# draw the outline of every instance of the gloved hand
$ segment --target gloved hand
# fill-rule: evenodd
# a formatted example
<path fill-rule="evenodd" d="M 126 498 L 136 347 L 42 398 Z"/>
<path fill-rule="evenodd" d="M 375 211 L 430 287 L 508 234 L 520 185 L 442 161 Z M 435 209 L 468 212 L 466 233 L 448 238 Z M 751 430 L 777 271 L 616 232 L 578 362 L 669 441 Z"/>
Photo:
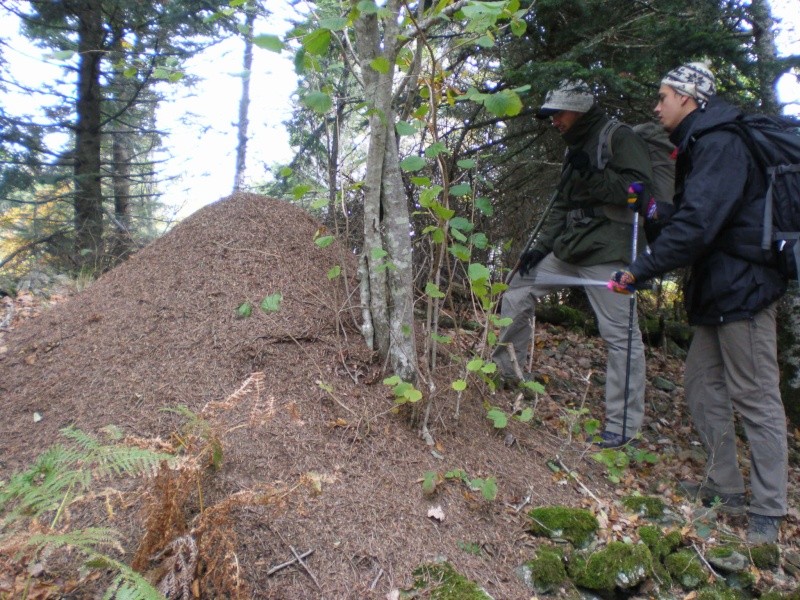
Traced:
<path fill-rule="evenodd" d="M 519 267 L 518 271 L 520 275 L 525 276 L 538 265 L 545 256 L 544 252 L 534 249 L 529 249 L 521 254 L 519 258 Z"/>
<path fill-rule="evenodd" d="M 567 156 L 567 163 L 570 164 L 575 171 L 582 173 L 589 171 L 591 165 L 589 156 L 587 152 L 583 150 L 579 150 L 575 151 L 570 151 Z"/>
<path fill-rule="evenodd" d="M 607 285 L 609 289 L 617 293 L 628 294 L 635 293 L 636 289 L 635 285 L 636 279 L 634 275 L 629 271 L 625 270 L 621 270 L 613 273 L 611 279 Z"/>

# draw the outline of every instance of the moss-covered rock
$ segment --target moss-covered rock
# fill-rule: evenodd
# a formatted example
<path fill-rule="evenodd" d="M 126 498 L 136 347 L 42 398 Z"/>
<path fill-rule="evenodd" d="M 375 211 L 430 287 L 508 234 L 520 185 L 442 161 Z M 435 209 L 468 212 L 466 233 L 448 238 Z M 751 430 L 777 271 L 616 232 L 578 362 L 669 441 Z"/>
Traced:
<path fill-rule="evenodd" d="M 681 585 L 685 590 L 691 590 L 699 588 L 707 579 L 707 574 L 695 552 L 691 550 L 681 550 L 665 557 L 664 564 L 674 581 Z"/>
<path fill-rule="evenodd" d="M 668 555 L 674 552 L 680 545 L 682 541 L 681 535 L 678 530 L 674 530 L 667 532 L 656 526 L 650 525 L 646 525 L 641 527 L 637 530 L 640 540 L 648 546 L 655 561 L 662 561 Z"/>
<path fill-rule="evenodd" d="M 538 549 L 535 557 L 524 564 L 530 575 L 531 588 L 538 594 L 547 594 L 552 592 L 564 583 L 568 578 L 563 559 L 563 553 L 556 549 L 544 547 Z"/>
<path fill-rule="evenodd" d="M 656 519 L 663 516 L 665 507 L 664 503 L 660 498 L 649 496 L 639 496 L 636 495 L 623 498 L 622 502 L 626 509 L 632 512 L 651 519 Z"/>
<path fill-rule="evenodd" d="M 755 546 L 750 548 L 750 556 L 754 565 L 760 569 L 773 569 L 778 567 L 780 562 L 780 554 L 778 546 L 775 544 L 763 544 L 765 545 Z"/>
<path fill-rule="evenodd" d="M 740 573 L 745 571 L 750 567 L 750 562 L 749 558 L 740 552 L 734 547 L 726 545 L 709 548 L 706 553 L 706 557 L 709 562 L 715 569 L 728 573 Z"/>
<path fill-rule="evenodd" d="M 587 510 L 558 506 L 551 507 L 539 507 L 529 511 L 528 515 L 532 522 L 529 531 L 535 535 L 557 540 L 561 539 L 569 541 L 577 547 L 585 547 L 592 539 L 599 526 L 597 519 Z"/>
<path fill-rule="evenodd" d="M 448 562 L 423 564 L 413 572 L 415 581 L 413 590 L 407 591 L 401 594 L 401 598 L 417 598 L 420 592 L 425 591 L 425 597 L 434 600 L 492 600 L 491 596 L 477 584 L 456 571 Z"/>
<path fill-rule="evenodd" d="M 727 588 L 723 585 L 715 585 L 713 586 L 705 587 L 697 591 L 696 600 L 746 600 L 750 597 L 741 591 Z"/>
<path fill-rule="evenodd" d="M 648 547 L 643 544 L 628 544 L 621 542 L 611 542 L 603 549 L 590 553 L 575 553 L 570 560 L 569 573 L 573 581 L 577 586 L 597 591 L 610 592 L 617 588 L 624 590 L 634 588 L 652 574 L 652 556 Z"/>

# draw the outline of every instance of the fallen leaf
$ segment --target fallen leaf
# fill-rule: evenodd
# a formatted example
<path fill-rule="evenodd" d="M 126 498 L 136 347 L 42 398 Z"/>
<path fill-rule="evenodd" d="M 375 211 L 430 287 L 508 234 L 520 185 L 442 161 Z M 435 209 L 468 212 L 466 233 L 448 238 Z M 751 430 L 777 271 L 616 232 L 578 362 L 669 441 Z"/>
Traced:
<path fill-rule="evenodd" d="M 443 509 L 439 506 L 429 508 L 427 515 L 429 517 L 437 520 L 441 522 L 445 519 Z"/>

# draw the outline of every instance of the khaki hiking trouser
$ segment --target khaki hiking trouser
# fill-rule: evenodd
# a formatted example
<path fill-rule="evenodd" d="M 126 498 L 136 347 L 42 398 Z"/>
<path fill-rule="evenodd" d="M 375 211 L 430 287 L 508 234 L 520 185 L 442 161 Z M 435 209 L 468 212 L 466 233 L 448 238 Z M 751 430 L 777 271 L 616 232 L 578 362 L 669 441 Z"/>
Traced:
<path fill-rule="evenodd" d="M 613 273 L 626 267 L 623 262 L 607 263 L 586 267 L 573 265 L 560 260 L 550 253 L 537 265 L 536 269 L 523 276 L 518 273 L 512 279 L 502 298 L 501 316 L 513 318 L 512 323 L 501 331 L 499 343 L 492 356 L 502 375 L 513 376 L 514 372 L 508 349 L 513 347 L 517 363 L 522 371 L 526 369 L 528 348 L 531 338 L 531 319 L 534 315 L 537 298 L 563 288 L 563 285 L 549 285 L 563 276 L 607 282 Z M 600 334 L 606 344 L 607 352 L 605 401 L 606 415 L 605 430 L 621 436 L 623 428 L 630 306 L 630 296 L 612 292 L 603 285 L 585 286 L 586 292 L 597 319 Z M 638 324 L 637 311 L 634 310 L 630 371 L 630 387 L 627 410 L 626 437 L 633 437 L 641 427 L 644 415 L 645 373 L 644 347 Z"/>
<path fill-rule="evenodd" d="M 788 461 L 786 417 L 779 390 L 779 372 L 777 360 L 776 303 L 754 315 L 753 320 L 743 320 L 715 326 L 696 326 L 686 362 L 685 379 L 686 398 L 694 425 L 707 451 L 706 475 L 720 493 L 744 493 L 744 481 L 738 465 L 734 424 L 734 409 L 741 415 L 750 449 L 751 512 L 761 515 L 777 517 L 784 516 L 787 510 Z"/>

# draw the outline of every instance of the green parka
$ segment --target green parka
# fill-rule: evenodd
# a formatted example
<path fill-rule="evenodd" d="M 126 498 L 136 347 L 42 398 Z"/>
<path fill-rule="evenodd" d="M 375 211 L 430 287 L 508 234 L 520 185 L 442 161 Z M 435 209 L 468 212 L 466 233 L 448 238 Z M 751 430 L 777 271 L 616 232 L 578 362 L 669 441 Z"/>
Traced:
<path fill-rule="evenodd" d="M 619 127 L 610 139 L 612 157 L 604 170 L 597 170 L 596 163 L 599 134 L 609 119 L 594 105 L 589 111 L 580 117 L 562 137 L 568 146 L 568 152 L 585 151 L 590 158 L 591 168 L 584 172 L 573 171 L 565 184 L 533 246 L 545 254 L 552 251 L 559 259 L 574 265 L 587 266 L 619 261 L 627 264 L 631 262 L 632 211 L 627 208 L 627 190 L 632 182 L 641 182 L 650 190 L 653 174 L 646 143 L 628 127 Z M 639 235 L 639 250 L 643 249 L 646 242 L 643 235 Z"/>

